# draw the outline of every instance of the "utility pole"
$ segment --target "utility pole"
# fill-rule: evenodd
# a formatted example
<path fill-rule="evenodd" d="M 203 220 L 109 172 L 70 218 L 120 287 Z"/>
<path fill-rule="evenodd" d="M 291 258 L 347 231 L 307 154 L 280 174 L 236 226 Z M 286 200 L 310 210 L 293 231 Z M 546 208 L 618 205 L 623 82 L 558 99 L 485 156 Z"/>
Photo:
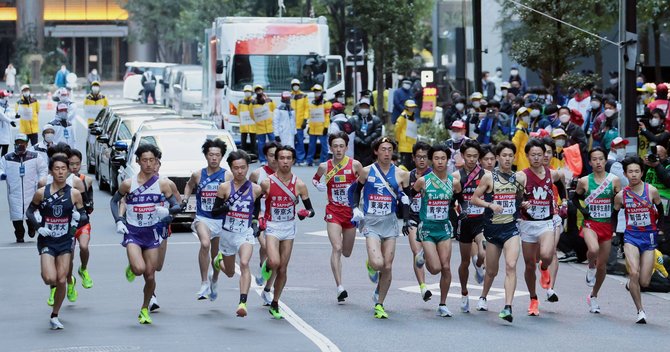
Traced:
<path fill-rule="evenodd" d="M 619 123 L 619 130 L 623 137 L 634 139 L 633 145 L 637 145 L 637 137 L 638 123 L 636 119 L 636 88 L 635 84 L 636 78 L 638 50 L 636 11 L 637 0 L 622 0 L 620 3 L 620 25 L 621 41 L 620 52 L 621 58 L 619 71 L 621 80 L 620 84 L 621 90 L 623 96 L 620 98 L 621 108 Z"/>
<path fill-rule="evenodd" d="M 481 17 L 481 0 L 472 0 L 473 22 L 473 52 L 474 74 L 474 83 L 475 91 L 482 92 L 482 76 L 481 78 L 482 70 L 482 41 L 481 30 L 482 26 Z"/>

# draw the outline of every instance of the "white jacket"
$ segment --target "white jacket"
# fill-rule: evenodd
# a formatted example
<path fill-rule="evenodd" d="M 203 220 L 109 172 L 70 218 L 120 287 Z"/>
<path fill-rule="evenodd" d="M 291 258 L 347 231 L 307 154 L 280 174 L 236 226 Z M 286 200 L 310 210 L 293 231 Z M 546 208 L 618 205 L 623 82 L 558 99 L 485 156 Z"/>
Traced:
<path fill-rule="evenodd" d="M 341 131 L 340 127 L 340 123 L 345 123 L 349 121 L 349 119 L 345 114 L 341 113 L 331 117 L 331 122 L 328 128 L 328 135 L 340 132 L 348 132 L 346 131 Z M 354 148 L 355 132 L 352 128 L 352 132 L 348 133 L 349 141 L 347 147 L 347 152 L 344 154 L 352 159 L 354 156 Z"/>
<path fill-rule="evenodd" d="M 28 147 L 29 152 L 30 151 L 37 152 L 40 157 L 42 157 L 46 165 L 48 165 L 48 157 L 47 152 L 49 147 L 53 145 L 53 144 L 49 145 L 43 140 L 41 141 L 40 141 L 35 145 Z"/>
<path fill-rule="evenodd" d="M 39 179 L 47 176 L 47 166 L 44 161 L 36 152 L 28 151 L 21 156 L 14 152 L 6 154 L 4 157 L 0 158 L 0 174 L 4 180 L 6 176 L 7 191 L 11 221 L 21 220 L 25 220 L 25 213 L 37 189 Z M 23 176 L 21 176 L 21 167 L 23 164 Z"/>
<path fill-rule="evenodd" d="M 63 142 L 67 144 L 72 148 L 76 148 L 76 134 L 74 129 L 75 125 L 75 118 L 76 104 L 72 102 L 68 101 L 68 111 L 66 116 L 61 116 L 57 112 L 55 119 L 49 123 L 54 126 L 54 144 L 59 144 L 57 143 Z"/>
<path fill-rule="evenodd" d="M 7 145 L 11 144 L 12 134 L 12 128 L 11 123 L 14 119 L 14 115 L 8 103 L 6 107 L 0 106 L 0 145 Z"/>
<path fill-rule="evenodd" d="M 295 110 L 290 108 L 287 104 L 281 103 L 274 113 L 273 123 L 274 135 L 280 138 L 282 145 L 288 145 L 294 148 L 294 141 L 296 133 L 296 119 Z"/>

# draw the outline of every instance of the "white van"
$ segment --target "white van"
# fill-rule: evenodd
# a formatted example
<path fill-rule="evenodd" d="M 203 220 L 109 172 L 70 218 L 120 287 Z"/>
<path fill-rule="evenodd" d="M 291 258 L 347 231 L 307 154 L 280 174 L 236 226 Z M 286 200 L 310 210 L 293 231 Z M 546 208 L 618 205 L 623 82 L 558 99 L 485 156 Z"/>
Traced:
<path fill-rule="evenodd" d="M 165 68 L 176 64 L 172 63 L 144 62 L 134 61 L 132 62 L 127 62 L 125 65 L 127 69 L 124 76 L 123 93 L 123 98 L 133 100 L 137 100 L 142 101 L 144 92 L 142 83 L 141 85 L 142 74 L 147 70 L 151 70 L 159 83 L 163 76 Z M 156 92 L 156 101 L 161 103 L 162 90 L 158 85 L 155 94 Z"/>
<path fill-rule="evenodd" d="M 203 75 L 201 66 L 194 69 L 186 69 L 178 71 L 175 78 L 175 84 L 171 87 L 174 94 L 172 102 L 173 109 L 183 116 L 202 116 Z"/>

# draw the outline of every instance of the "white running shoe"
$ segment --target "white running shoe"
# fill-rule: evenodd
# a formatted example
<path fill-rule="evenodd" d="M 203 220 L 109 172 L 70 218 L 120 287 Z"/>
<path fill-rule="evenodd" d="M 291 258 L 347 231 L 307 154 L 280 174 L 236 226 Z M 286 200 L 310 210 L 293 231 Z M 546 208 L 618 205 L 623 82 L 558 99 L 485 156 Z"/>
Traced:
<path fill-rule="evenodd" d="M 646 318 L 647 318 L 645 313 L 644 310 L 640 310 L 637 315 L 636 323 L 639 324 L 646 324 Z"/>
<path fill-rule="evenodd" d="M 149 308 L 150 312 L 152 312 L 157 310 L 161 307 L 158 304 L 157 299 L 155 295 L 152 295 L 152 296 L 149 303 Z"/>
<path fill-rule="evenodd" d="M 430 300 L 432 296 L 433 295 L 431 291 L 424 286 L 420 286 L 420 291 L 422 299 L 426 302 Z"/>
<path fill-rule="evenodd" d="M 587 297 L 587 303 L 589 306 L 590 307 L 589 312 L 592 313 L 596 314 L 600 313 L 600 307 L 597 301 L 597 298 L 589 295 Z"/>
<path fill-rule="evenodd" d="M 272 302 L 273 298 L 273 297 L 272 293 L 267 291 L 263 290 L 261 296 L 264 303 L 264 306 L 270 306 Z"/>
<path fill-rule="evenodd" d="M 556 293 L 553 289 L 549 288 L 546 292 L 546 300 L 553 303 L 558 301 L 559 299 Z"/>
<path fill-rule="evenodd" d="M 479 311 L 488 311 L 487 301 L 486 298 L 480 297 L 477 304 L 476 310 Z"/>
<path fill-rule="evenodd" d="M 464 313 L 468 313 L 470 312 L 469 303 L 469 297 L 467 296 L 462 296 L 461 301 L 461 305 L 460 307 L 462 312 Z"/>
<path fill-rule="evenodd" d="M 63 324 L 59 321 L 58 317 L 54 317 L 50 319 L 50 329 L 53 330 L 57 330 L 64 329 L 64 328 Z"/>
<path fill-rule="evenodd" d="M 212 281 L 210 279 L 210 292 L 209 297 L 210 301 L 214 301 L 218 298 L 218 294 L 217 289 L 218 282 Z"/>
<path fill-rule="evenodd" d="M 197 300 L 203 300 L 207 299 L 209 294 L 210 294 L 210 286 L 209 282 L 206 282 L 202 284 L 200 290 L 196 293 L 197 297 Z"/>
<path fill-rule="evenodd" d="M 589 268 L 587 269 L 586 278 L 586 282 L 587 286 L 592 287 L 595 285 L 596 277 L 595 279 L 596 273 L 596 268 Z"/>
<path fill-rule="evenodd" d="M 437 311 L 437 315 L 441 317 L 452 317 L 452 314 L 448 309 L 446 305 L 442 306 L 439 306 Z"/>

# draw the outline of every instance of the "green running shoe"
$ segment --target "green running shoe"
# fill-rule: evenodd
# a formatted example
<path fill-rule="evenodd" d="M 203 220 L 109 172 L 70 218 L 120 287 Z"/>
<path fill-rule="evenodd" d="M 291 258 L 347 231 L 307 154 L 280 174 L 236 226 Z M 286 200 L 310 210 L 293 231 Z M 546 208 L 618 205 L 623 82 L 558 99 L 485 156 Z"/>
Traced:
<path fill-rule="evenodd" d="M 283 319 L 283 315 L 280 313 L 278 307 L 276 311 L 273 307 L 270 307 L 269 312 L 273 317 L 275 319 Z"/>
<path fill-rule="evenodd" d="M 52 287 L 50 290 L 50 295 L 47 301 L 48 306 L 52 306 L 54 305 L 54 301 L 55 297 L 56 287 Z"/>
<path fill-rule="evenodd" d="M 383 305 L 379 304 L 376 304 L 374 308 L 374 317 L 378 319 L 386 319 L 388 318 L 388 314 L 385 311 Z"/>
<path fill-rule="evenodd" d="M 91 279 L 87 269 L 83 269 L 79 266 L 78 273 L 82 280 L 82 286 L 86 289 L 90 289 L 93 285 L 92 279 Z"/>
<path fill-rule="evenodd" d="M 78 293 L 76 290 L 76 278 L 73 276 L 71 276 L 72 282 L 67 284 L 67 299 L 71 302 L 76 302 L 76 301 L 78 297 Z"/>
<path fill-rule="evenodd" d="M 512 313 L 511 309 L 507 308 L 504 308 L 499 314 L 499 318 L 500 318 L 508 322 L 512 323 L 513 319 Z"/>
<path fill-rule="evenodd" d="M 128 282 L 133 282 L 136 276 L 132 271 L 130 265 L 128 265 L 125 271 L 125 275 Z"/>
<path fill-rule="evenodd" d="M 237 316 L 240 317 L 245 317 L 247 314 L 247 307 L 246 303 L 239 303 L 236 313 Z M 272 315 L 272 312 L 271 313 Z M 274 314 L 273 315 L 274 317 Z"/>
<path fill-rule="evenodd" d="M 220 261 L 223 260 L 223 256 L 222 252 L 219 252 L 216 257 L 215 257 L 213 262 L 213 266 L 216 271 L 221 271 Z"/>
<path fill-rule="evenodd" d="M 366 267 L 370 281 L 375 284 L 379 283 L 378 282 L 379 276 L 379 272 L 374 270 L 369 264 L 369 262 L 370 261 L 366 260 Z"/>
<path fill-rule="evenodd" d="M 142 308 L 138 317 L 138 320 L 140 324 L 152 324 L 152 320 L 149 314 L 149 312 L 147 308 Z"/>
<path fill-rule="evenodd" d="M 269 280 L 272 275 L 272 270 L 268 270 L 267 265 L 267 260 L 265 260 L 262 265 L 261 269 L 261 273 L 263 278 L 266 282 Z"/>

